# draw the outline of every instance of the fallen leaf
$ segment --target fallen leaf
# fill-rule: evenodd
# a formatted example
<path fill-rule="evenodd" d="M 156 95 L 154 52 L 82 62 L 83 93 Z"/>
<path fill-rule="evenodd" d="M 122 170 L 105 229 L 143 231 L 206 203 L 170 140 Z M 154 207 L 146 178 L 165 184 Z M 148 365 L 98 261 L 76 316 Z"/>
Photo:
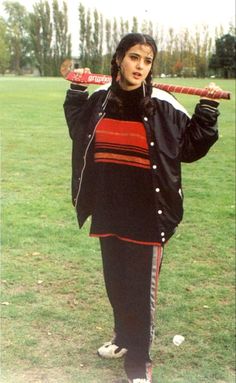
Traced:
<path fill-rule="evenodd" d="M 191 292 L 193 291 L 193 288 L 191 287 L 186 287 L 186 291 Z"/>

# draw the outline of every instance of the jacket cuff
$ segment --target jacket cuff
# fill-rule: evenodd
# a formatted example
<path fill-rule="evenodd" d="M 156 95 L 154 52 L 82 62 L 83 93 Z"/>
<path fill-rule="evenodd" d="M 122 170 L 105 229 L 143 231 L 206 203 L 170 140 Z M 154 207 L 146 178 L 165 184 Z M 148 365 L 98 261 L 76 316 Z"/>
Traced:
<path fill-rule="evenodd" d="M 219 102 L 216 101 L 212 99 L 213 100 L 206 99 L 202 98 L 204 99 L 200 99 L 200 104 L 203 108 L 204 106 L 207 107 L 212 107 L 212 109 L 217 109 L 218 105 L 219 107 Z"/>
<path fill-rule="evenodd" d="M 77 84 L 71 83 L 70 88 L 71 90 L 78 91 L 85 91 L 88 89 L 86 88 L 88 87 Z"/>

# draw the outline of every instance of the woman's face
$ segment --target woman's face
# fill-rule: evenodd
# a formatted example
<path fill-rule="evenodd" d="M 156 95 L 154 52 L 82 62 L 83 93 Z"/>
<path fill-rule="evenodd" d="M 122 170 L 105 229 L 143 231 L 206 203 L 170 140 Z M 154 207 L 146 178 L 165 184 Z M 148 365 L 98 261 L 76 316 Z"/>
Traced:
<path fill-rule="evenodd" d="M 122 61 L 117 60 L 117 63 L 120 67 L 120 74 L 119 83 L 122 89 L 127 90 L 133 90 L 141 86 L 141 85 L 146 78 L 152 67 L 154 56 L 152 48 L 148 45 L 144 44 L 137 44 L 130 48 L 126 53 Z"/>

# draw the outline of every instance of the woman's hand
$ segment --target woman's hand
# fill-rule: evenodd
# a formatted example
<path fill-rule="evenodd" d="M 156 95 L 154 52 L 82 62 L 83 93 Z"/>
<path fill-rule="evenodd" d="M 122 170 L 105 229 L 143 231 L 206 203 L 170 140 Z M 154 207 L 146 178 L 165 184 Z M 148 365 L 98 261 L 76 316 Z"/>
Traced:
<path fill-rule="evenodd" d="M 220 100 L 213 97 L 215 93 L 215 92 L 220 91 L 222 91 L 222 89 L 213 82 L 210 82 L 212 83 L 208 83 L 210 84 L 204 88 L 208 91 L 208 95 L 207 96 L 203 96 L 199 99 L 204 99 L 211 100 L 215 101 L 219 103 Z M 212 94 L 212 98 L 211 96 Z"/>

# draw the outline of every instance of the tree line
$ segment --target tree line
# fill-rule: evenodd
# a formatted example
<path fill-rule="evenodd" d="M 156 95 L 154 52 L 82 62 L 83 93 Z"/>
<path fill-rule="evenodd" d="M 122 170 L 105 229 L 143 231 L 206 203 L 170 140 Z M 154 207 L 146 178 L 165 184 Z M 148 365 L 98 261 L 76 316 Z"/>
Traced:
<path fill-rule="evenodd" d="M 191 32 L 187 27 L 177 32 L 172 28 L 164 29 L 148 20 L 139 21 L 135 16 L 131 21 L 120 18 L 107 19 L 96 9 L 86 9 L 84 5 L 80 3 L 77 10 L 78 30 L 78 47 L 79 57 L 74 58 L 80 67 L 90 67 L 94 73 L 110 73 L 110 64 L 112 56 L 121 37 L 128 32 L 139 32 L 151 34 L 158 45 L 158 55 L 153 72 L 155 76 L 167 75 L 171 76 L 198 77 L 206 77 L 212 74 L 228 78 L 236 76 L 235 52 L 236 42 L 236 36 L 235 27 L 229 25 L 229 29 L 226 34 L 221 26 L 215 29 L 214 36 L 207 25 L 196 26 Z M 68 22 L 68 11 L 66 1 L 60 6 L 57 0 L 41 0 L 33 3 L 33 9 L 30 13 L 19 1 L 5 1 L 4 6 L 6 17 L 0 17 L 0 74 L 8 72 L 18 74 L 32 71 L 36 68 L 40 76 L 60 76 L 60 64 L 67 58 L 72 58 L 72 45 Z"/>

